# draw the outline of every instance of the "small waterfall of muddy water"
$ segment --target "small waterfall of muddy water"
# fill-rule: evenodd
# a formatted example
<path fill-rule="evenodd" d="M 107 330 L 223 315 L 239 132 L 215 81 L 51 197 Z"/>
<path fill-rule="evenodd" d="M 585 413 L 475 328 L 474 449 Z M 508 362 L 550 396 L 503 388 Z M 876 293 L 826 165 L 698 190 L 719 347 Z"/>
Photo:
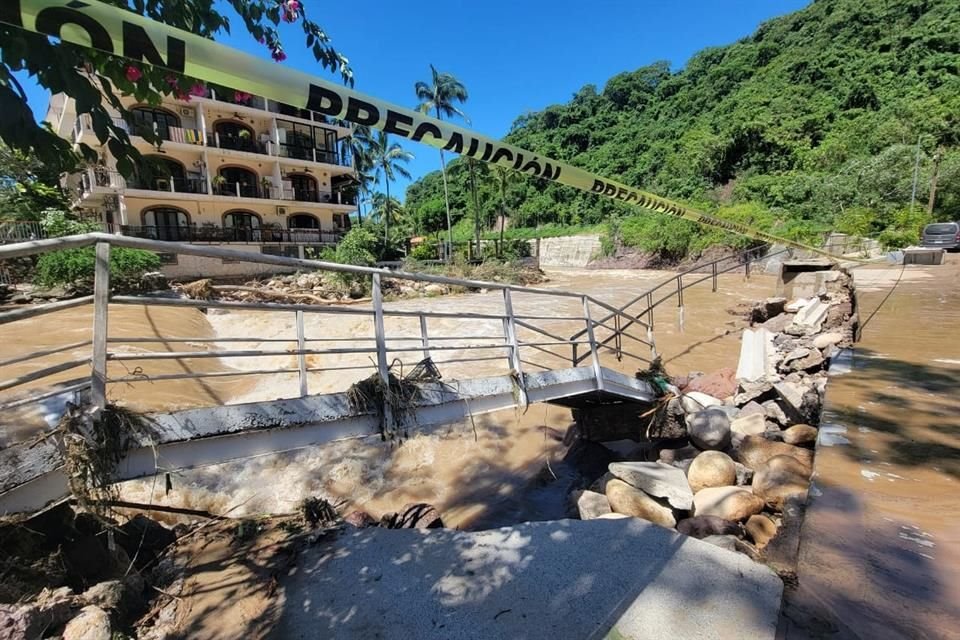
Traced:
<path fill-rule="evenodd" d="M 379 437 L 342 442 L 173 473 L 173 490 L 164 496 L 163 483 L 148 479 L 124 483 L 122 494 L 128 500 L 176 505 L 238 515 L 291 512 L 305 496 L 320 495 L 348 501 L 349 508 L 362 508 L 377 516 L 412 502 L 429 502 L 439 509 L 447 526 L 479 529 L 521 521 L 565 517 L 566 471 L 560 463 L 563 436 L 572 423 L 569 409 L 539 404 L 522 413 L 507 411 L 484 415 L 425 434 L 414 434 L 400 446 L 381 443 Z M 655 339 L 668 371 L 676 374 L 736 365 L 740 332 L 728 333 L 734 319 L 724 311 L 740 302 L 773 295 L 774 278 L 756 273 L 748 282 L 741 274 L 722 274 L 718 293 L 712 293 L 709 281 L 685 292 L 685 328 L 678 330 L 676 301 L 668 301 L 656 310 Z M 133 344 L 111 345 L 116 350 L 295 349 L 295 314 L 257 311 L 229 312 L 115 305 L 110 308 L 110 337 L 220 338 L 256 336 L 250 342 Z M 297 378 L 295 372 L 193 380 L 153 381 L 110 385 L 110 399 L 141 411 L 260 401 L 297 395 Z M 91 310 L 85 307 L 5 326 L 0 358 L 5 361 L 28 352 L 90 339 Z M 672 274 L 658 271 L 563 270 L 548 273 L 547 288 L 588 293 L 610 304 L 619 306 Z M 294 355 L 264 357 L 144 361 L 111 364 L 111 378 L 135 371 L 149 377 L 165 373 L 297 368 Z M 308 356 L 308 366 L 342 369 L 309 374 L 309 393 L 341 391 L 374 372 L 372 353 Z M 374 332 L 371 317 L 306 314 L 306 338 L 344 338 L 342 342 L 312 344 L 330 346 L 371 346 Z M 502 295 L 495 291 L 389 302 L 388 309 L 502 313 Z M 502 336 L 502 325 L 496 320 L 430 318 L 429 336 Z M 512 302 L 517 315 L 583 315 L 580 300 L 515 294 Z M 432 354 L 446 380 L 506 373 L 505 358 L 471 363 L 441 363 L 466 354 L 436 350 Z M 416 318 L 386 318 L 387 337 L 420 336 Z M 39 362 L 4 367 L 0 377 L 7 379 L 68 357 L 58 353 Z M 584 324 L 551 320 L 535 324 L 561 335 L 571 335 Z M 633 374 L 640 362 L 603 355 L 603 365 Z M 36 413 L 15 419 L 18 431 L 37 429 L 42 417 Z M 625 340 L 623 348 L 648 358 L 645 346 Z M 410 367 L 421 358 L 418 351 L 395 355 Z M 51 382 L 87 375 L 86 367 L 47 380 Z M 503 355 L 503 350 L 469 354 Z M 90 348 L 72 350 L 78 358 Z M 554 473 L 560 482 L 544 483 Z M 570 366 L 557 359 L 552 367 Z"/>

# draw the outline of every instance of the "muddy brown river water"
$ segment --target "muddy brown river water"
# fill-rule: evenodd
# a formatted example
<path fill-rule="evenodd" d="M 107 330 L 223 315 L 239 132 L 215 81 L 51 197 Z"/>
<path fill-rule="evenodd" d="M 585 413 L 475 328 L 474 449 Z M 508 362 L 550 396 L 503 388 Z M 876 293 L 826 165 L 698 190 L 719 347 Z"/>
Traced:
<path fill-rule="evenodd" d="M 435 504 L 449 525 L 474 528 L 564 516 L 559 489 L 540 488 L 536 479 L 564 473 L 555 464 L 571 419 L 568 409 L 540 404 L 531 406 L 526 413 L 506 412 L 477 416 L 474 423 L 451 425 L 428 434 L 413 434 L 402 446 L 384 445 L 377 439 L 344 442 L 174 473 L 172 493 L 161 495 L 154 480 L 128 482 L 124 487 L 125 498 L 242 514 L 289 512 L 306 496 L 320 494 L 343 499 L 376 515 L 416 501 Z M 718 292 L 712 294 L 709 281 L 685 292 L 685 324 L 680 331 L 676 301 L 668 301 L 657 309 L 655 339 L 669 371 L 680 373 L 736 365 L 740 332 L 729 334 L 735 319 L 724 311 L 740 302 L 772 295 L 774 278 L 763 275 L 723 274 Z M 114 344 L 111 349 L 130 352 L 252 348 L 279 349 L 295 348 L 294 315 L 256 311 L 222 313 L 158 307 L 112 306 L 110 310 L 110 338 L 148 337 L 206 339 L 256 336 L 250 342 L 214 344 L 181 342 Z M 110 399 L 142 412 L 266 400 L 297 395 L 297 374 L 285 373 L 196 380 L 156 381 L 111 384 Z M 77 309 L 3 326 L 0 361 L 38 350 L 82 341 L 90 337 L 90 309 Z M 617 306 L 670 276 L 669 272 L 562 270 L 549 273 L 548 288 L 588 293 Z M 248 372 L 297 366 L 293 355 L 231 359 L 228 364 L 217 357 L 111 363 L 110 378 L 136 373 L 147 377 L 171 373 L 226 371 Z M 364 369 L 309 373 L 310 393 L 341 391 L 373 372 L 370 354 L 339 354 L 308 357 L 309 367 L 360 367 Z M 502 295 L 498 291 L 388 302 L 391 309 L 502 313 Z M 306 316 L 306 337 L 352 339 L 373 338 L 372 320 L 358 316 Z M 514 294 L 517 315 L 583 315 L 579 300 Z M 63 403 L 52 399 L 41 412 L 24 410 L 4 419 L 6 441 L 19 440 L 41 429 Z M 430 336 L 503 335 L 499 320 L 430 319 Z M 505 359 L 439 365 L 445 380 L 505 373 Z M 0 378 L 7 379 L 70 357 L 82 357 L 88 347 L 78 347 L 63 353 L 2 368 Z M 387 318 L 387 336 L 419 336 L 417 320 Z M 604 353 L 602 364 L 632 374 L 641 363 Z M 583 327 L 564 320 L 539 323 L 563 336 Z M 88 369 L 81 367 L 44 380 L 48 384 L 85 375 Z M 435 360 L 456 359 L 457 352 L 435 352 Z M 623 346 L 641 356 L 649 356 L 643 345 Z M 407 363 L 416 363 L 419 352 L 398 355 Z M 571 366 L 555 358 L 553 367 Z"/>
<path fill-rule="evenodd" d="M 833 432 L 818 447 L 812 498 L 802 533 L 797 588 L 787 590 L 780 637 L 789 639 L 824 638 L 960 638 L 960 336 L 960 256 L 953 254 L 942 266 L 865 267 L 854 270 L 863 328 L 849 374 L 832 375 L 828 386 L 823 427 Z"/>

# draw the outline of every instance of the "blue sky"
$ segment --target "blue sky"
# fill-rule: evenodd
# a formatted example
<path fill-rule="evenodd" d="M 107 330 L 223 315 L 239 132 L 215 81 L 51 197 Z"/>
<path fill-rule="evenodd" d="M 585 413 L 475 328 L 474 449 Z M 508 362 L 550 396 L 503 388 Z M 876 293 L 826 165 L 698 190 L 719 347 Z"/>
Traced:
<path fill-rule="evenodd" d="M 463 107 L 475 130 L 497 138 L 505 134 L 519 114 L 568 100 L 583 84 L 594 83 L 601 89 L 610 76 L 660 60 L 669 60 L 676 69 L 682 67 L 692 54 L 705 47 L 726 44 L 752 33 L 761 22 L 806 6 L 806 0 L 753 0 L 662 2 L 635 0 L 556 1 L 548 3 L 519 0 L 452 1 L 435 3 L 391 2 L 378 0 L 362 5 L 304 0 L 310 17 L 325 28 L 338 49 L 351 60 L 358 90 L 401 105 L 415 107 L 414 82 L 429 79 L 429 63 L 456 75 L 467 87 L 471 97 Z M 290 66 L 328 76 L 302 47 L 297 32 L 290 30 L 284 38 Z M 417 156 L 408 167 L 415 178 L 440 167 L 437 151 L 429 147 L 409 142 L 406 148 Z M 269 52 L 247 35 L 239 20 L 234 21 L 234 33 L 223 42 L 269 59 Z M 30 82 L 31 105 L 39 119 L 44 116 L 48 98 L 44 91 Z"/>

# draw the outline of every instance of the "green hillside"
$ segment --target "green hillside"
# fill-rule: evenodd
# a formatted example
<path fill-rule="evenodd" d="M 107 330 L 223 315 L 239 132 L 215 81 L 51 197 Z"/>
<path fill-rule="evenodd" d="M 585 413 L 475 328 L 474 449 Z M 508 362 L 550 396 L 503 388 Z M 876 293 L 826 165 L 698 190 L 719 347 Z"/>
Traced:
<path fill-rule="evenodd" d="M 505 140 L 662 195 L 673 197 L 723 216 L 751 222 L 792 238 L 808 238 L 832 226 L 861 233 L 885 230 L 890 244 L 909 242 L 925 220 L 933 172 L 939 166 L 933 218 L 960 219 L 960 2 L 943 0 L 819 0 L 801 11 L 764 23 L 753 35 L 731 45 L 701 50 L 681 71 L 671 72 L 669 62 L 660 62 L 610 78 L 603 89 L 586 84 L 569 102 L 519 116 Z M 507 186 L 507 208 L 515 226 L 606 223 L 623 243 L 672 258 L 699 251 L 709 244 L 741 242 L 686 222 L 649 214 L 575 190 L 523 177 Z M 443 194 L 439 171 L 409 185 L 405 208 L 422 232 L 443 228 Z M 451 202 L 455 220 L 473 216 L 466 164 L 457 159 L 450 164 Z M 479 178 L 480 219 L 489 225 L 499 205 L 499 191 L 491 175 Z M 915 209 L 909 210 L 918 138 L 922 152 Z M 473 224 L 463 219 L 458 227 L 464 231 Z"/>

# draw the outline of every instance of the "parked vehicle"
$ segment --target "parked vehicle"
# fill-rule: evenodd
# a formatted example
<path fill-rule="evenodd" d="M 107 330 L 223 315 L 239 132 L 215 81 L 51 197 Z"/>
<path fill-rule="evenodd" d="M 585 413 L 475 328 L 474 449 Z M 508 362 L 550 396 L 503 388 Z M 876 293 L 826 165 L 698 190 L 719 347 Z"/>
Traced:
<path fill-rule="evenodd" d="M 927 225 L 923 230 L 922 235 L 921 246 L 931 248 L 942 248 L 948 250 L 955 250 L 960 249 L 960 223 L 954 222 L 941 222 Z"/>

